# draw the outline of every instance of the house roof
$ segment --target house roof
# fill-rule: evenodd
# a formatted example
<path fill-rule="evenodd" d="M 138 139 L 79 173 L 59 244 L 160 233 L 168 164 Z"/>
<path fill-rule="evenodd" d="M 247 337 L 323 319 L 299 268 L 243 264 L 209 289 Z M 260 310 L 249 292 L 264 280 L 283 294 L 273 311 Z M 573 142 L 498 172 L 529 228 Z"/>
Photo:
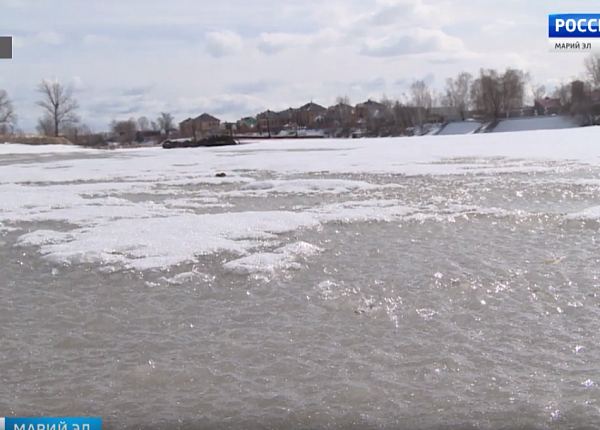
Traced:
<path fill-rule="evenodd" d="M 277 113 L 280 117 L 288 119 L 292 118 L 292 117 L 294 110 L 293 108 L 288 108 L 288 109 L 281 111 Z"/>
<path fill-rule="evenodd" d="M 326 108 L 318 104 L 314 103 L 312 101 L 300 107 L 299 110 L 308 111 L 324 111 L 327 109 Z"/>
<path fill-rule="evenodd" d="M 547 109 L 548 108 L 558 108 L 561 106 L 560 99 L 556 98 L 550 98 L 546 97 L 546 98 L 541 99 L 537 99 L 536 98 L 535 103 Z"/>
<path fill-rule="evenodd" d="M 244 117 L 238 122 L 242 123 L 246 123 L 248 125 L 255 125 L 257 122 L 256 118 L 252 117 Z"/>
<path fill-rule="evenodd" d="M 354 110 L 354 107 L 351 105 L 343 103 L 339 103 L 329 107 L 328 110 L 333 111 L 337 111 L 342 109 L 353 110 Z"/>
<path fill-rule="evenodd" d="M 270 110 L 266 110 L 258 115 L 257 117 L 266 117 L 271 118 L 278 117 L 278 113 Z"/>
<path fill-rule="evenodd" d="M 194 119 L 201 121 L 208 121 L 212 122 L 215 121 L 219 122 L 221 121 L 217 118 L 213 116 L 206 113 L 203 113 L 196 118 Z"/>
<path fill-rule="evenodd" d="M 359 107 L 363 107 L 378 108 L 378 109 L 382 108 L 386 108 L 387 107 L 383 104 L 369 99 L 365 102 L 361 103 L 358 104 Z"/>

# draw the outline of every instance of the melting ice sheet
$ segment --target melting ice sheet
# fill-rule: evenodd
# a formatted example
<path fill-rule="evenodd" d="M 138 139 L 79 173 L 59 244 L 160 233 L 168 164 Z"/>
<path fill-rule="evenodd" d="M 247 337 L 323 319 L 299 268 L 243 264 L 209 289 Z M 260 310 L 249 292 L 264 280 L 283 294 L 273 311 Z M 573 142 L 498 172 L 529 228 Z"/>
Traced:
<path fill-rule="evenodd" d="M 511 209 L 478 204 L 466 204 L 464 199 L 419 202 L 417 198 L 407 198 L 413 190 L 399 178 L 418 176 L 494 177 L 502 173 L 533 174 L 550 170 L 562 171 L 598 162 L 600 154 L 600 128 L 591 128 L 480 135 L 441 136 L 410 138 L 262 141 L 236 147 L 170 150 L 151 148 L 114 151 L 87 150 L 75 147 L 51 146 L 0 145 L 0 230 L 13 230 L 26 222 L 38 223 L 48 221 L 68 223 L 67 230 L 40 229 L 24 233 L 18 244 L 37 246 L 42 254 L 53 262 L 75 264 L 84 262 L 123 265 L 140 270 L 166 267 L 196 259 L 200 256 L 224 251 L 236 254 L 238 259 L 225 263 L 225 268 L 235 273 L 272 272 L 278 268 L 294 268 L 296 259 L 321 250 L 317 245 L 302 242 L 282 243 L 279 235 L 334 222 L 402 221 L 484 213 L 509 213 Z M 597 215 L 597 208 L 568 215 L 569 220 Z M 228 173 L 226 177 L 214 177 L 220 171 Z"/>

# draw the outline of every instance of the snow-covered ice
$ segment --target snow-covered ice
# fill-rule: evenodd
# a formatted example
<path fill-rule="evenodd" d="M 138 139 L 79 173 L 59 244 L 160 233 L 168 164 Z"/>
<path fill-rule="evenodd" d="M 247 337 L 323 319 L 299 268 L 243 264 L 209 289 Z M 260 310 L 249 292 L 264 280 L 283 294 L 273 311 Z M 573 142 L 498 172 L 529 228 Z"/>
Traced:
<path fill-rule="evenodd" d="M 98 263 L 108 265 L 121 264 L 136 270 L 159 269 L 186 262 L 193 262 L 201 256 L 221 252 L 236 254 L 224 267 L 235 273 L 261 273 L 293 269 L 299 259 L 319 250 L 315 245 L 302 242 L 285 243 L 281 235 L 305 229 L 319 229 L 324 223 L 404 220 L 466 215 L 470 213 L 502 213 L 503 209 L 447 206 L 444 213 L 436 207 L 411 206 L 401 199 L 381 198 L 384 192 L 402 193 L 402 186 L 396 183 L 381 183 L 374 179 L 396 175 L 492 175 L 504 172 L 535 172 L 565 168 L 574 164 L 600 164 L 600 127 L 523 132 L 518 134 L 495 133 L 478 135 L 426 136 L 415 139 L 403 138 L 267 141 L 233 147 L 180 149 L 142 148 L 119 151 L 91 151 L 73 147 L 0 145 L 0 232 L 13 231 L 24 223 L 62 222 L 66 226 L 56 230 L 46 227 L 23 233 L 18 243 L 23 246 L 36 246 L 44 257 L 58 264 Z M 277 195 L 296 195 L 305 200 L 296 208 L 268 207 Z M 600 216 L 596 208 L 586 212 L 567 216 L 573 218 Z M 215 178 L 216 172 L 227 172 L 226 178 Z M 255 207 L 243 207 L 251 197 Z M 320 201 L 306 200 L 321 195 Z"/>

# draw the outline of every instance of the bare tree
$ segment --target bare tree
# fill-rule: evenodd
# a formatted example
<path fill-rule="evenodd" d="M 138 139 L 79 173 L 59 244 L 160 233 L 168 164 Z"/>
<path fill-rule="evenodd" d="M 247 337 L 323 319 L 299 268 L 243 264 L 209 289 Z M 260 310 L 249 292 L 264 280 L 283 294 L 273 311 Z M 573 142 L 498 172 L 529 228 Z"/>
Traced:
<path fill-rule="evenodd" d="M 50 81 L 45 79 L 37 86 L 37 91 L 42 94 L 42 99 L 36 103 L 43 108 L 46 115 L 51 116 L 54 126 L 54 136 L 58 137 L 61 125 L 68 123 L 75 123 L 79 121 L 77 114 L 79 107 L 78 103 L 74 98 L 70 89 L 65 87 L 57 80 Z"/>
<path fill-rule="evenodd" d="M 543 84 L 538 84 L 533 84 L 531 88 L 531 93 L 534 101 L 535 103 L 535 100 L 543 99 L 547 94 L 546 86 Z"/>
<path fill-rule="evenodd" d="M 346 95 L 342 96 L 337 96 L 335 102 L 338 109 L 338 113 L 339 113 L 342 126 L 346 126 L 350 123 L 351 111 L 352 109 L 350 105 L 350 101 L 349 96 Z"/>
<path fill-rule="evenodd" d="M 525 102 L 527 81 L 529 81 L 529 74 L 521 70 L 508 68 L 504 72 L 500 77 L 501 85 L 501 107 L 505 112 L 507 118 L 508 118 L 511 110 L 521 108 Z"/>
<path fill-rule="evenodd" d="M 113 120 L 111 123 L 111 130 L 114 135 L 118 138 L 120 143 L 130 143 L 135 141 L 137 128 L 137 123 L 135 119 L 131 118 L 132 119 L 122 121 Z"/>
<path fill-rule="evenodd" d="M 586 74 L 590 84 L 592 85 L 593 89 L 600 89 L 600 53 L 594 53 L 587 57 L 584 61 L 584 65 Z"/>
<path fill-rule="evenodd" d="M 192 134 L 192 137 L 194 142 L 197 142 L 197 135 L 198 131 L 196 122 L 194 119 L 190 119 L 190 126 Z"/>
<path fill-rule="evenodd" d="M 161 128 L 156 121 L 151 121 L 150 126 L 152 131 L 156 131 L 157 132 L 161 130 Z"/>
<path fill-rule="evenodd" d="M 433 95 L 427 85 L 423 80 L 419 80 L 412 83 L 410 90 L 410 98 L 412 106 L 416 108 L 416 112 L 417 116 L 418 124 L 422 126 L 425 120 L 427 113 L 433 104 Z"/>
<path fill-rule="evenodd" d="M 503 105 L 503 88 L 501 76 L 496 70 L 492 69 L 485 70 L 481 68 L 479 77 L 474 80 L 470 91 L 471 101 L 474 107 L 490 119 L 496 120 L 499 118 Z"/>
<path fill-rule="evenodd" d="M 560 100 L 560 105 L 566 108 L 569 108 L 571 104 L 571 94 L 572 86 L 562 80 L 554 89 L 552 93 L 552 97 Z"/>
<path fill-rule="evenodd" d="M 0 90 L 0 127 L 2 127 L 2 134 L 9 134 L 7 130 L 12 129 L 16 122 L 17 118 L 14 112 L 12 101 L 5 90 Z"/>
<path fill-rule="evenodd" d="M 39 134 L 43 136 L 53 136 L 55 131 L 53 118 L 49 115 L 46 115 L 38 119 L 38 123 L 37 121 L 36 129 Z"/>
<path fill-rule="evenodd" d="M 443 106 L 456 108 L 459 111 L 462 118 L 464 120 L 471 104 L 470 92 L 474 79 L 470 73 L 463 71 L 454 79 L 450 78 L 446 79 L 446 86 L 445 93 L 442 98 L 441 103 Z"/>
<path fill-rule="evenodd" d="M 407 105 L 406 100 L 404 100 L 407 97 L 404 97 L 403 101 L 396 101 L 394 108 L 394 114 L 396 122 L 398 127 L 402 128 L 404 131 L 408 128 L 414 126 L 413 119 L 413 108 Z"/>
<path fill-rule="evenodd" d="M 150 130 L 150 123 L 146 116 L 142 116 L 136 121 L 138 122 L 139 130 L 140 131 L 146 131 Z"/>
<path fill-rule="evenodd" d="M 83 124 L 79 125 L 71 123 L 63 127 L 61 133 L 71 142 L 75 144 L 81 144 L 83 139 L 91 135 L 92 135 L 92 131 L 87 125 Z"/>
<path fill-rule="evenodd" d="M 157 120 L 158 126 L 159 124 L 160 129 L 164 130 L 166 136 L 168 137 L 171 131 L 175 130 L 174 125 L 174 120 L 173 116 L 169 113 L 161 112 L 160 116 Z"/>
<path fill-rule="evenodd" d="M 381 99 L 380 102 L 385 108 L 385 112 L 382 112 L 384 117 L 389 120 L 392 120 L 394 115 L 393 113 L 393 109 L 395 104 L 394 100 L 393 100 L 389 98 L 384 94 Z"/>
<path fill-rule="evenodd" d="M 348 105 L 350 104 L 350 100 L 348 96 L 347 95 L 341 96 L 342 95 L 338 96 L 337 95 L 335 103 L 338 105 L 343 104 Z"/>

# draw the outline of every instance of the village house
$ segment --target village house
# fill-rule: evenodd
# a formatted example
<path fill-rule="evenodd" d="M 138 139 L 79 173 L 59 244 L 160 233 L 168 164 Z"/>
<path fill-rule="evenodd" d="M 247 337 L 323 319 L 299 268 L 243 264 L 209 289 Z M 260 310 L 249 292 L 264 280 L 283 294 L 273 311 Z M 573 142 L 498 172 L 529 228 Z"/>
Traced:
<path fill-rule="evenodd" d="M 390 109 L 386 105 L 369 99 L 365 102 L 357 104 L 355 109 L 356 115 L 357 120 L 364 120 L 360 122 L 368 122 L 374 119 L 382 119 L 391 115 Z"/>
<path fill-rule="evenodd" d="M 282 129 L 288 129 L 297 128 L 295 118 L 296 109 L 291 108 L 278 112 L 279 122 Z"/>
<path fill-rule="evenodd" d="M 339 126 L 343 127 L 348 126 L 352 126 L 356 124 L 356 111 L 354 107 L 348 104 L 342 103 L 338 103 L 338 104 L 331 106 L 327 109 L 326 117 L 333 119 Z"/>
<path fill-rule="evenodd" d="M 326 108 L 322 106 L 311 101 L 297 109 L 294 113 L 295 118 L 295 123 L 300 127 L 315 127 L 319 126 L 319 123 L 322 123 L 327 110 Z"/>
<path fill-rule="evenodd" d="M 256 132 L 258 123 L 257 119 L 253 117 L 245 117 L 237 121 L 237 131 L 240 133 L 249 133 Z"/>
<path fill-rule="evenodd" d="M 292 108 L 289 108 L 285 110 L 277 112 L 268 110 L 257 115 L 257 127 L 259 132 L 276 134 L 282 131 L 280 130 L 298 127 L 295 123 L 295 118 L 296 110 Z"/>
<path fill-rule="evenodd" d="M 189 118 L 179 123 L 180 135 L 183 137 L 197 137 L 202 136 L 219 131 L 221 121 L 213 116 L 206 113 L 204 113 L 195 118 Z"/>
<path fill-rule="evenodd" d="M 257 128 L 260 133 L 274 133 L 278 132 L 281 128 L 279 114 L 274 111 L 268 110 L 258 114 L 256 118 L 257 120 Z"/>
<path fill-rule="evenodd" d="M 560 99 L 547 97 L 543 98 L 534 100 L 534 104 L 533 108 L 536 115 L 547 115 L 560 114 L 562 106 L 561 107 Z"/>

